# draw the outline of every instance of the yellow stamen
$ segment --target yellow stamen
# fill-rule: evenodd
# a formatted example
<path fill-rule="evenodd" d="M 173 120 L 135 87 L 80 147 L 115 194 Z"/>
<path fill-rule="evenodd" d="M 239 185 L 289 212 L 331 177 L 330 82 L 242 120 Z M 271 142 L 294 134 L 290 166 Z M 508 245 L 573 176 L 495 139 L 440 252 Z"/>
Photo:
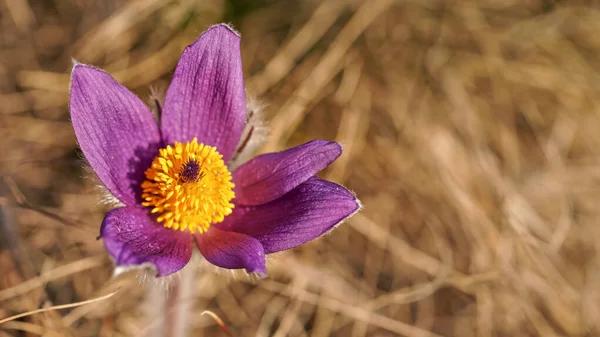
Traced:
<path fill-rule="evenodd" d="M 142 205 L 151 208 L 151 213 L 157 215 L 157 221 L 162 223 L 165 227 L 183 231 L 187 230 L 193 233 L 197 231 L 204 232 L 214 223 L 222 222 L 225 216 L 231 214 L 234 206 L 230 201 L 235 197 L 233 190 L 234 185 L 231 181 L 231 175 L 222 159 L 222 155 L 213 147 L 199 143 L 196 138 L 184 144 L 178 142 L 159 150 L 159 154 L 153 161 L 151 167 L 145 171 L 146 180 L 142 184 Z"/>

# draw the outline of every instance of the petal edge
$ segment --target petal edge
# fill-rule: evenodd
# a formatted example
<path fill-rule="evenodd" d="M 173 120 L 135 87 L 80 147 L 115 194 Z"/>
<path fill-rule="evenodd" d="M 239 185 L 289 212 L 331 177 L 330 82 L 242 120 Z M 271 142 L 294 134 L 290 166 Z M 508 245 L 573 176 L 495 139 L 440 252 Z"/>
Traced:
<path fill-rule="evenodd" d="M 266 274 L 265 261 L 265 253 L 262 246 L 256 239 L 246 235 L 238 233 L 225 231 L 212 227 L 205 233 L 193 235 L 201 253 L 211 263 L 222 268 L 233 269 L 244 269 L 250 273 L 255 272 L 263 276 Z"/>
<path fill-rule="evenodd" d="M 199 142 L 216 147 L 223 156 L 224 161 L 228 162 L 238 144 L 245 122 L 246 102 L 240 48 L 240 36 L 229 26 L 221 24 L 213 26 L 204 32 L 195 42 L 184 49 L 174 73 L 172 81 L 167 91 L 163 108 L 161 131 L 167 143 L 173 143 L 174 141 L 185 142 L 197 137 Z"/>
<path fill-rule="evenodd" d="M 150 164 L 158 148 L 160 141 L 160 135 L 157 123 L 147 106 L 134 94 L 119 83 L 107 73 L 99 69 L 77 63 L 72 70 L 70 93 L 70 116 L 77 140 L 84 155 L 98 177 L 111 193 L 124 204 L 130 206 L 134 206 L 141 196 L 140 185 L 144 179 L 144 171 Z"/>
<path fill-rule="evenodd" d="M 312 177 L 282 197 L 266 204 L 257 206 L 236 206 L 233 213 L 224 219 L 225 221 L 216 225 L 221 229 L 249 235 L 257 239 L 263 246 L 266 254 L 294 248 L 322 236 L 343 222 L 361 209 L 361 204 L 354 194 L 342 186 L 316 177 Z"/>
<path fill-rule="evenodd" d="M 189 262 L 192 252 L 191 234 L 166 228 L 158 224 L 143 209 L 123 207 L 115 209 L 106 214 L 101 226 L 100 236 L 104 241 L 105 248 L 117 265 L 123 267 L 142 266 L 147 263 L 155 266 L 158 276 L 166 276 L 180 270 Z"/>
<path fill-rule="evenodd" d="M 298 146 L 279 152 L 263 154 L 256 157 L 241 166 L 232 173 L 233 180 L 236 185 L 235 190 L 236 196 L 235 203 L 248 206 L 265 204 L 282 196 L 300 185 L 335 161 L 342 154 L 342 149 L 339 143 L 320 140 L 313 140 Z"/>

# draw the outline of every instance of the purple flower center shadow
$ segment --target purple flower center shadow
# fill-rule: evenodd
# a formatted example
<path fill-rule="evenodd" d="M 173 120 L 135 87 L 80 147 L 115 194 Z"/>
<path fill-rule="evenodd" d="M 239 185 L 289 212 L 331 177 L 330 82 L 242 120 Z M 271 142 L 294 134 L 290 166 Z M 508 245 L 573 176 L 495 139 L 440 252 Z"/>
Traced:
<path fill-rule="evenodd" d="M 136 204 L 141 206 L 142 200 L 142 190 L 141 185 L 146 179 L 145 172 L 151 165 L 154 159 L 158 154 L 159 149 L 163 147 L 162 142 L 154 142 L 156 143 L 151 143 L 146 147 L 139 147 L 135 148 L 133 156 L 128 160 L 128 171 L 127 175 L 130 185 L 130 189 L 135 195 Z"/>

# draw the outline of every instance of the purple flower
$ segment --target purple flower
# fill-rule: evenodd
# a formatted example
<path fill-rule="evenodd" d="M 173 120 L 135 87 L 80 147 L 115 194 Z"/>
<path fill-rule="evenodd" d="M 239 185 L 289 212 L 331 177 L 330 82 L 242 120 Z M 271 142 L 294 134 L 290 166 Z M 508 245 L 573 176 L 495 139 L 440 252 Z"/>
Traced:
<path fill-rule="evenodd" d="M 230 173 L 228 165 L 237 148 L 246 122 L 246 103 L 239 45 L 240 37 L 226 25 L 217 25 L 210 28 L 183 52 L 166 95 L 159 125 L 149 109 L 141 100 L 103 71 L 89 66 L 78 64 L 73 68 L 70 98 L 70 106 L 72 123 L 82 151 L 103 184 L 124 205 L 107 213 L 99 230 L 106 248 L 118 266 L 131 267 L 150 264 L 155 267 L 158 276 L 166 276 L 183 268 L 190 260 L 194 242 L 207 260 L 216 266 L 265 274 L 265 255 L 292 248 L 319 237 L 356 212 L 361 205 L 352 193 L 340 185 L 315 177 L 317 173 L 333 162 L 342 152 L 340 145 L 334 142 L 315 140 L 281 152 L 259 155 Z"/>

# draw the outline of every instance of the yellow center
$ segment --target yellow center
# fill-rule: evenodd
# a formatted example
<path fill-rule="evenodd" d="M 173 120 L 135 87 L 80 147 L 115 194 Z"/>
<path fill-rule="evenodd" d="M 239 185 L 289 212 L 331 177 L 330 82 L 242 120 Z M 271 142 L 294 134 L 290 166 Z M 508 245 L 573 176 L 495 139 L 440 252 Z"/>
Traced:
<path fill-rule="evenodd" d="M 145 171 L 146 180 L 141 184 L 142 190 L 143 206 L 152 208 L 151 213 L 157 214 L 157 221 L 163 223 L 165 227 L 183 231 L 187 230 L 194 234 L 197 230 L 201 233 L 206 231 L 212 223 L 217 223 L 223 221 L 225 216 L 230 215 L 234 206 L 230 201 L 235 197 L 233 190 L 234 185 L 231 181 L 231 175 L 222 159 L 222 155 L 213 147 L 199 143 L 195 137 L 192 141 L 184 144 L 177 142 L 159 150 L 159 155 L 154 159 L 150 168 Z"/>

